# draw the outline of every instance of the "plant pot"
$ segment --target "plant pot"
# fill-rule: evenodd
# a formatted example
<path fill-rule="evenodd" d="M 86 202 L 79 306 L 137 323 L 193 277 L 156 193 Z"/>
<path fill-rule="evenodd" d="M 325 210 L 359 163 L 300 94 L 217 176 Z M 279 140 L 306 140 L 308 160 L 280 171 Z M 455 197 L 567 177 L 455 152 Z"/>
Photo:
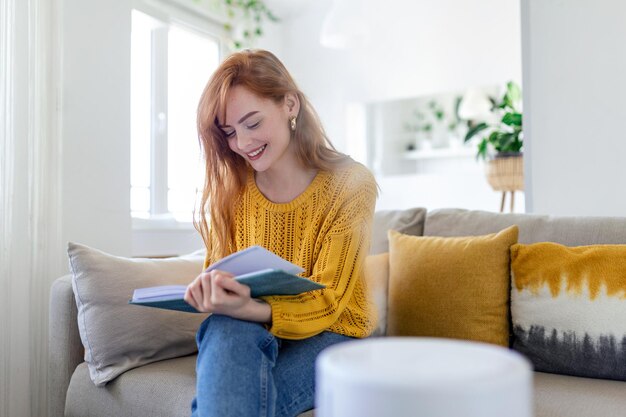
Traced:
<path fill-rule="evenodd" d="M 520 153 L 514 153 L 512 154 L 500 154 L 487 162 L 486 169 L 486 174 L 487 180 L 491 187 L 496 191 L 520 191 L 524 189 L 523 162 L 523 155 Z"/>

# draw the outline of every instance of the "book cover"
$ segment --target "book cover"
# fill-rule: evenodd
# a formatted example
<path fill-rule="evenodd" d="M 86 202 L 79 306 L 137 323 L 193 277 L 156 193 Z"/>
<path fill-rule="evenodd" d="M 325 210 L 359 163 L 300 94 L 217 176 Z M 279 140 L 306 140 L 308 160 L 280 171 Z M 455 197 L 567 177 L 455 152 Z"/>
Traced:
<path fill-rule="evenodd" d="M 211 265 L 206 271 L 218 269 L 235 275 L 234 279 L 251 288 L 251 297 L 255 298 L 268 295 L 295 295 L 305 292 L 325 288 L 325 285 L 294 275 L 305 270 L 300 267 L 259 246 L 254 246 L 230 255 Z M 129 303 L 132 304 L 179 311 L 198 313 L 191 305 L 184 301 L 185 285 L 171 285 L 136 289 Z"/>

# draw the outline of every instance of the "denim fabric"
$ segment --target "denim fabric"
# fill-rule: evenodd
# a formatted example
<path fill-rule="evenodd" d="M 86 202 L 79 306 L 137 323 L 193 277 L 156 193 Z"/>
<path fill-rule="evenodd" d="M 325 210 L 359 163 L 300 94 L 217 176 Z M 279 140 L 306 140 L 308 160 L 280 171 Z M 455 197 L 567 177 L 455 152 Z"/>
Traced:
<path fill-rule="evenodd" d="M 295 416 L 314 407 L 315 359 L 324 348 L 352 338 L 330 332 L 325 332 L 304 340 L 289 340 L 277 338 L 266 330 L 261 324 L 239 320 L 220 315 L 211 315 L 201 324 L 196 337 L 199 350 L 196 367 L 197 379 L 196 396 L 192 402 L 192 417 L 227 416 L 247 417 Z"/>

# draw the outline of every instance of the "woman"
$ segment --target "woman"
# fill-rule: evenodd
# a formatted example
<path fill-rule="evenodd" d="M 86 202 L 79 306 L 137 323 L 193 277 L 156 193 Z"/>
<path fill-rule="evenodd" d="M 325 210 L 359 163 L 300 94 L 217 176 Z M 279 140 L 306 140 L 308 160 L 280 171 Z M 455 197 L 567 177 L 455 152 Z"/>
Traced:
<path fill-rule="evenodd" d="M 207 247 L 205 267 L 231 253 L 253 245 L 259 245 L 304 268 L 303 276 L 326 285 L 325 289 L 294 296 L 274 296 L 252 299 L 248 287 L 235 281 L 230 274 L 215 270 L 198 276 L 187 288 L 185 299 L 198 310 L 212 313 L 198 330 L 197 389 L 191 410 L 193 416 L 293 416 L 314 407 L 314 360 L 322 349 L 336 343 L 369 336 L 375 324 L 374 311 L 368 299 L 363 276 L 363 263 L 369 248 L 370 229 L 377 190 L 375 181 L 367 169 L 335 150 L 329 142 L 313 109 L 281 62 L 270 52 L 258 50 L 235 53 L 227 58 L 213 75 L 203 93 L 198 108 L 198 130 L 206 164 L 206 181 L 196 224 Z"/>

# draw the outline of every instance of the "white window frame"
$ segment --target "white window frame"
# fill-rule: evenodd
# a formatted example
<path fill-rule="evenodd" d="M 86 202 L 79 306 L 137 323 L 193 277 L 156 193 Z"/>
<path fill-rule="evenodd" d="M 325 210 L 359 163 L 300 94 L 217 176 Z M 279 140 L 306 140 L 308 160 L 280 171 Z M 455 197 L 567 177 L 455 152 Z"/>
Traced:
<path fill-rule="evenodd" d="M 164 256 L 175 255 L 199 248 L 202 242 L 191 222 L 182 222 L 175 219 L 168 210 L 167 198 L 168 194 L 168 153 L 167 130 L 167 54 L 159 54 L 154 59 L 165 61 L 161 65 L 153 66 L 152 90 L 162 92 L 152 96 L 151 127 L 151 166 L 150 179 L 151 183 L 150 204 L 151 217 L 146 219 L 132 217 L 133 236 L 132 251 L 134 256 Z M 172 24 L 213 37 L 218 41 L 220 61 L 229 53 L 225 33 L 223 17 L 202 7 L 191 0 L 133 0 L 132 8 L 151 16 L 168 25 Z M 167 50 L 167 37 L 165 36 L 164 47 L 158 50 L 162 52 Z M 158 83 L 159 89 L 153 88 Z M 159 117 L 160 113 L 166 117 Z"/>

